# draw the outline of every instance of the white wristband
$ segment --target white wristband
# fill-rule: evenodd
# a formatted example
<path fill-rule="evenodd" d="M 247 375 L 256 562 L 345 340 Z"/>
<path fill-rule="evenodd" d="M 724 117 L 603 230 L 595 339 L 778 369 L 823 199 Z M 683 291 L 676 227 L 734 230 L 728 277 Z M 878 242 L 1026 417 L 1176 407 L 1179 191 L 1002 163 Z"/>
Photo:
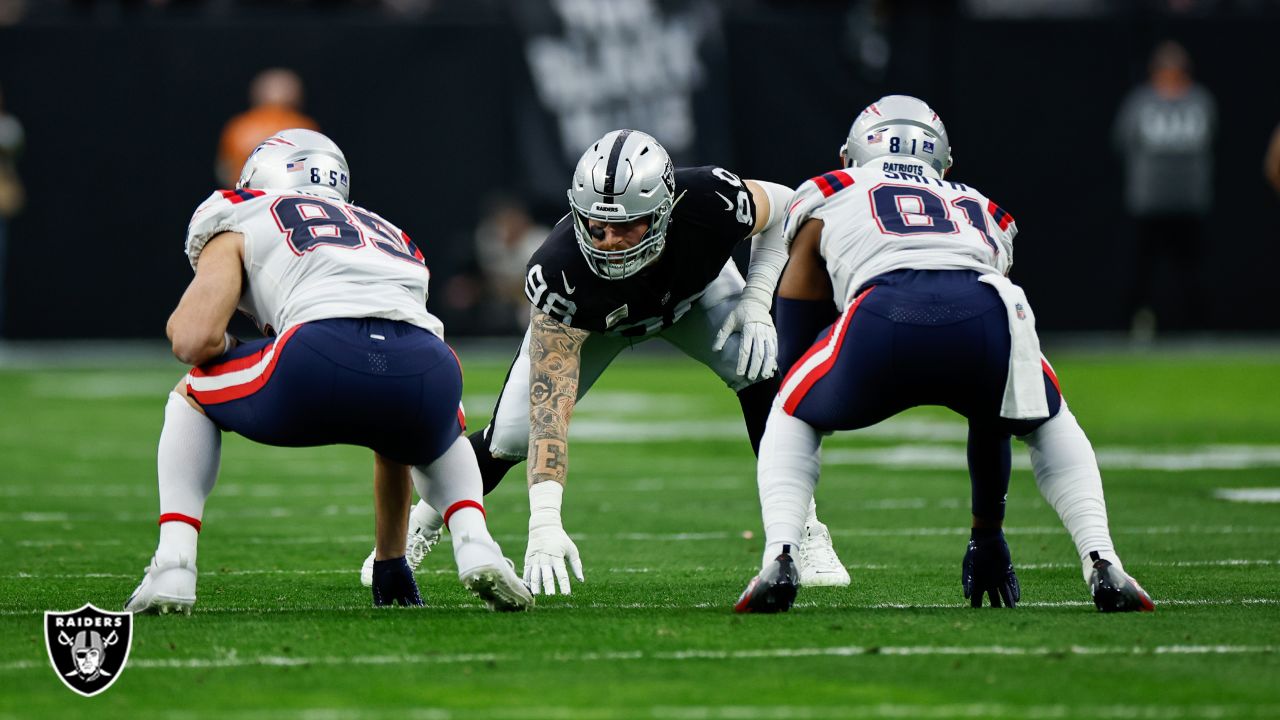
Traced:
<path fill-rule="evenodd" d="M 552 525 L 561 525 L 561 510 L 564 486 L 554 481 L 547 481 L 532 485 L 529 489 L 530 511 L 530 518 L 529 525 L 530 529 Z"/>

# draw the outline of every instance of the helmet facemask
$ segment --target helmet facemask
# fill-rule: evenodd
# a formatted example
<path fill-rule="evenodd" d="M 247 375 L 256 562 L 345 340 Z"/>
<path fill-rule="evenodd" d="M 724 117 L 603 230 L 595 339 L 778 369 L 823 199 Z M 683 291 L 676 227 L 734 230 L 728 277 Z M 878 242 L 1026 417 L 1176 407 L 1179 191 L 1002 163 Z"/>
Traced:
<path fill-rule="evenodd" d="M 592 271 L 599 277 L 610 280 L 623 279 L 634 275 L 653 263 L 661 256 L 666 244 L 666 231 L 675 203 L 669 199 L 664 200 L 654 212 L 629 214 L 618 204 L 595 203 L 589 210 L 576 204 L 570 191 L 571 214 L 576 239 L 580 249 Z M 638 244 L 623 250 L 604 250 L 597 248 L 591 234 L 589 222 L 616 223 L 628 222 L 647 219 L 649 224 Z"/>

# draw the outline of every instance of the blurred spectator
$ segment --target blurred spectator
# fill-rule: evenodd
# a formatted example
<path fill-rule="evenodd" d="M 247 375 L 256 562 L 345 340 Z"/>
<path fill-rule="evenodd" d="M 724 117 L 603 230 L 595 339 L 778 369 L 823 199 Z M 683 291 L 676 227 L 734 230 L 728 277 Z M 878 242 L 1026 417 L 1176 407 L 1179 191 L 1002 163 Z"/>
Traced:
<path fill-rule="evenodd" d="M 217 160 L 217 173 L 222 188 L 233 188 L 249 155 L 261 142 L 280 130 L 291 128 L 319 129 L 315 121 L 301 112 L 303 101 L 303 84 L 296 72 L 285 68 L 272 68 L 260 72 L 253 80 L 250 87 L 251 109 L 230 119 L 222 131 Z"/>
<path fill-rule="evenodd" d="M 1280 195 L 1280 125 L 1277 125 L 1271 137 L 1264 160 L 1264 172 L 1268 181 L 1276 192 Z"/>
<path fill-rule="evenodd" d="M 16 117 L 5 112 L 3 102 L 3 93 L 0 89 L 0 332 L 4 326 L 4 296 L 5 262 L 7 255 L 7 237 L 9 220 L 17 215 L 23 207 L 25 198 L 24 189 L 17 171 L 17 160 L 24 143 L 24 132 L 21 124 Z"/>
<path fill-rule="evenodd" d="M 526 269 L 529 258 L 551 231 L 533 220 L 524 204 L 515 198 L 504 196 L 490 200 L 474 233 L 474 262 L 469 272 L 463 272 L 450 279 L 446 287 L 446 298 L 451 307 L 470 316 L 467 326 L 478 332 L 489 334 L 509 334 L 522 331 L 529 321 L 529 305 L 524 292 Z"/>
<path fill-rule="evenodd" d="M 1123 102 L 1114 126 L 1114 141 L 1125 162 L 1125 205 L 1133 221 L 1135 249 L 1128 308 L 1135 340 L 1149 340 L 1154 336 L 1157 320 L 1163 328 L 1184 329 L 1201 325 L 1198 273 L 1204 225 L 1212 203 L 1213 140 L 1216 130 L 1216 107 L 1211 93 L 1191 79 L 1189 55 L 1181 45 L 1167 40 L 1156 48 L 1150 61 L 1148 82 L 1133 89 Z M 1173 287 L 1159 300 L 1157 277 L 1166 262 L 1172 271 Z"/>

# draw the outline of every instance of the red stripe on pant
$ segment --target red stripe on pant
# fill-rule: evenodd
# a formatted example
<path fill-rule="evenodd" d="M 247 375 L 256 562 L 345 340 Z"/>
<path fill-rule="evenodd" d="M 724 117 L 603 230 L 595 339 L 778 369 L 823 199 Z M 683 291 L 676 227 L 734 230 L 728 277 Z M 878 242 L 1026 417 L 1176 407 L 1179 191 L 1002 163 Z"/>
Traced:
<path fill-rule="evenodd" d="M 443 523 L 447 528 L 450 519 L 453 514 L 460 510 L 470 507 L 474 508 L 480 511 L 482 515 L 486 515 L 483 505 L 479 502 L 474 500 L 461 500 L 451 505 L 443 514 Z"/>
<path fill-rule="evenodd" d="M 162 525 L 168 522 L 183 522 L 192 526 L 198 532 L 201 530 L 202 524 L 201 520 L 192 517 L 181 513 L 162 513 L 159 518 L 158 524 Z"/>
<path fill-rule="evenodd" d="M 1062 394 L 1058 378 L 1053 370 L 1046 360 L 1043 357 L 1041 361 L 1043 372 L 1048 375 L 1051 381 L 1061 398 Z"/>
<path fill-rule="evenodd" d="M 872 286 L 859 295 L 844 313 L 839 330 L 839 334 L 835 339 L 835 344 L 829 357 L 811 371 L 802 379 L 800 384 L 790 395 L 784 403 L 783 409 L 787 414 L 792 415 L 814 384 L 823 377 L 833 367 L 839 356 L 845 337 L 852 322 L 853 317 L 864 298 L 875 288 Z M 806 357 L 812 355 L 818 348 L 814 347 Z"/>
<path fill-rule="evenodd" d="M 274 347 L 274 353 L 269 363 L 257 377 L 240 384 L 216 390 L 204 391 L 195 390 L 188 382 L 188 395 L 201 404 L 217 404 L 239 399 L 255 393 L 269 381 L 280 359 L 284 346 L 301 325 L 297 325 L 281 336 L 272 345 L 248 357 L 256 358 L 255 363 L 270 349 Z M 217 375 L 212 371 L 223 366 L 216 366 L 207 371 L 197 373 L 199 369 L 193 370 L 192 377 L 212 377 Z"/>

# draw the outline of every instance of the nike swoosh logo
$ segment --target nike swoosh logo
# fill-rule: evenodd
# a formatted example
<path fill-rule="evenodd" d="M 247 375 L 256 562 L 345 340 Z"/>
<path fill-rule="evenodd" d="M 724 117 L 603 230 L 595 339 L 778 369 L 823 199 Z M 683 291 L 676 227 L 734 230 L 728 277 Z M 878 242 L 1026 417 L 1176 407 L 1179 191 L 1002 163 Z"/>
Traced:
<path fill-rule="evenodd" d="M 562 278 L 566 293 L 572 295 L 575 291 L 577 289 L 571 286 L 564 271 L 562 271 Z"/>
<path fill-rule="evenodd" d="M 730 201 L 727 197 L 715 190 L 715 194 L 721 198 L 726 204 L 726 209 L 730 211 L 734 211 L 736 207 L 734 203 Z"/>

